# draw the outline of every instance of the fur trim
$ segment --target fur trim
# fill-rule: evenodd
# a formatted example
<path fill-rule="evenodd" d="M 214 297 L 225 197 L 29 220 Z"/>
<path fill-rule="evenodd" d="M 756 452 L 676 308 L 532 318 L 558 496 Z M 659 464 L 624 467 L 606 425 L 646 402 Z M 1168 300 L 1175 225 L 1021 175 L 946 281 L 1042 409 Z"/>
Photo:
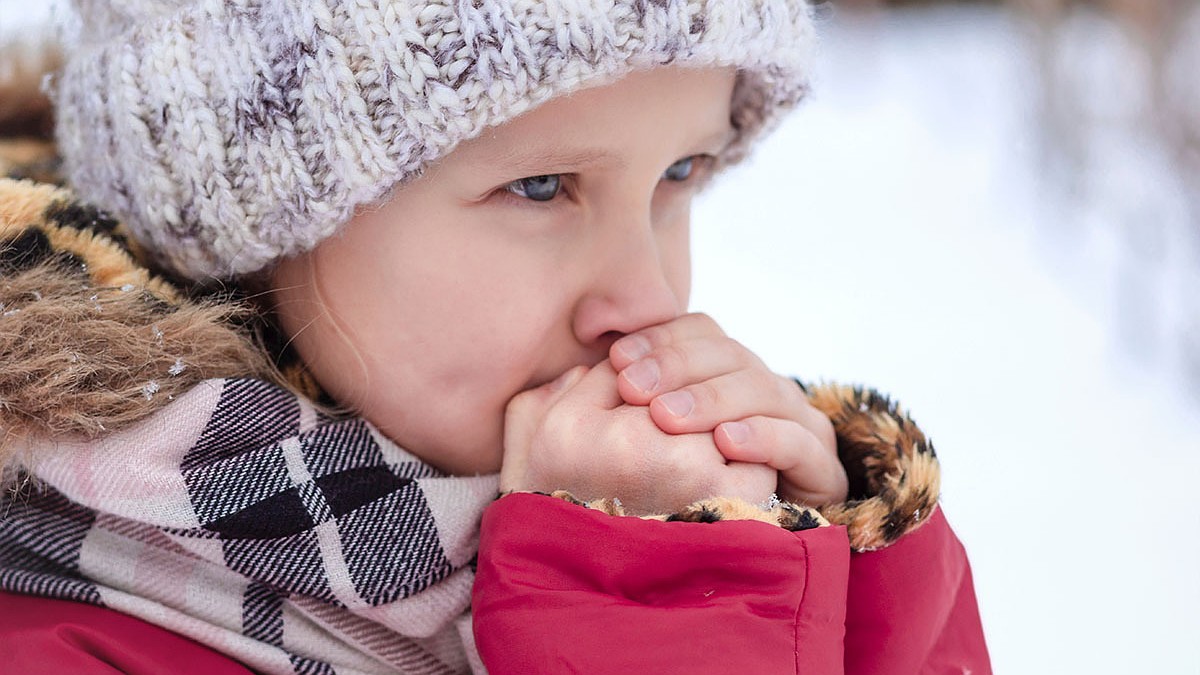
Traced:
<path fill-rule="evenodd" d="M 269 362 L 263 351 L 237 322 L 249 314 L 243 306 L 217 300 L 190 300 L 174 286 L 151 273 L 133 257 L 139 252 L 121 225 L 93 208 L 77 202 L 68 190 L 45 185 L 0 179 L 0 365 L 0 467 L 21 447 L 23 438 L 71 435 L 92 437 L 127 426 L 152 414 L 175 397 L 207 378 L 270 374 Z"/>
<path fill-rule="evenodd" d="M 832 419 L 837 439 L 839 456 L 848 473 L 850 490 L 848 501 L 820 508 L 822 513 L 831 523 L 847 526 L 852 549 L 859 551 L 873 550 L 889 545 L 927 520 L 936 507 L 940 489 L 940 469 L 933 446 L 904 410 L 886 396 L 869 389 L 833 384 L 806 387 L 811 403 Z"/>
<path fill-rule="evenodd" d="M 779 526 L 790 531 L 798 531 L 827 526 L 831 524 L 814 508 L 776 501 L 763 505 L 755 505 L 741 499 L 718 497 L 697 501 L 675 513 L 640 516 L 645 519 L 672 522 L 708 523 L 735 520 L 754 520 Z M 577 499 L 568 491 L 554 491 L 549 496 L 614 516 L 629 516 L 618 499 L 600 499 L 584 502 Z"/>
<path fill-rule="evenodd" d="M 61 185 L 61 160 L 56 152 L 56 147 L 53 142 L 29 138 L 0 139 L 0 176 L 16 180 L 29 180 L 42 183 Z"/>

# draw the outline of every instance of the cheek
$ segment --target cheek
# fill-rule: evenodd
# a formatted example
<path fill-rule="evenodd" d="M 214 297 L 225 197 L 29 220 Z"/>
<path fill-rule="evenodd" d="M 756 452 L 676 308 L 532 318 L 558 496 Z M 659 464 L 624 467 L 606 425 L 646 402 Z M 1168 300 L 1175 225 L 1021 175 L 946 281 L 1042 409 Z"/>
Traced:
<path fill-rule="evenodd" d="M 288 327 L 297 348 L 323 387 L 339 401 L 357 410 L 393 441 L 435 466 L 454 473 L 479 473 L 498 469 L 504 409 L 512 396 L 570 359 L 569 296 L 563 277 L 563 252 L 572 248 L 552 237 L 532 237 L 520 230 L 464 211 L 447 210 L 436 200 L 411 191 L 380 211 L 364 213 L 347 225 L 341 236 L 328 239 L 306 259 L 308 265 L 291 278 L 279 278 L 279 286 L 300 289 L 279 298 L 295 311 Z"/>
<path fill-rule="evenodd" d="M 670 220 L 657 226 L 658 232 L 659 252 L 665 273 L 672 288 L 682 305 L 687 306 L 690 295 L 691 281 L 690 218 L 690 203 L 674 212 Z"/>
<path fill-rule="evenodd" d="M 430 302 L 428 298 L 405 298 L 395 306 L 405 308 L 392 319 L 377 323 L 375 330 L 360 334 L 357 343 L 369 373 L 361 400 L 360 413 L 396 443 L 436 467 L 454 474 L 488 473 L 499 470 L 504 411 L 508 401 L 528 378 L 531 354 L 518 350 L 526 342 L 518 335 L 502 330 L 508 326 L 494 310 L 498 303 L 481 303 L 479 294 L 447 295 L 443 293 L 444 302 Z"/>
<path fill-rule="evenodd" d="M 495 247 L 480 246 L 473 250 L 492 251 L 492 255 L 475 255 L 460 248 L 447 256 L 426 255 L 375 273 L 374 289 L 368 297 L 359 292 L 361 271 L 350 270 L 330 293 L 345 298 L 355 294 L 364 300 L 338 306 L 333 320 L 343 325 L 364 362 L 366 374 L 359 411 L 395 442 L 436 466 L 456 474 L 498 471 L 505 408 L 509 400 L 537 377 L 558 344 L 554 339 L 566 322 L 554 288 L 555 267 L 518 251 L 495 254 Z"/>
<path fill-rule="evenodd" d="M 447 397 L 450 406 L 468 399 L 475 400 L 504 388 L 527 364 L 531 339 L 525 332 L 540 320 L 527 308 L 521 307 L 489 273 L 478 265 L 465 265 L 460 273 L 446 275 L 447 267 L 413 268 L 378 297 L 386 299 L 387 314 L 363 320 L 357 332 L 375 374 L 373 389 L 384 389 L 403 399 L 432 396 Z"/>

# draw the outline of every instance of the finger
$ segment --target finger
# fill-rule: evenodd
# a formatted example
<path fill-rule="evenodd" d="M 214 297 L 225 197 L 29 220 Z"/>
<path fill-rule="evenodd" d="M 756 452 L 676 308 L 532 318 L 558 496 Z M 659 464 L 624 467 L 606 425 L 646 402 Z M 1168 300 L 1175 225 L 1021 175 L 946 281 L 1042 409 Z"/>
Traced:
<path fill-rule="evenodd" d="M 535 388 L 519 393 L 508 402 L 505 413 L 505 447 L 513 447 L 517 442 L 530 436 L 534 428 L 545 416 L 547 412 L 577 384 L 585 377 L 589 369 L 585 366 L 576 366 L 566 371 L 554 380 Z"/>
<path fill-rule="evenodd" d="M 712 318 L 702 313 L 694 313 L 680 316 L 670 321 L 643 329 L 625 336 L 613 343 L 610 349 L 609 356 L 615 370 L 619 371 L 661 346 L 703 337 L 724 337 L 724 332 Z"/>
<path fill-rule="evenodd" d="M 848 483 L 845 471 L 837 457 L 835 448 L 828 447 L 815 433 L 795 421 L 759 416 L 720 424 L 714 432 L 714 442 L 728 461 L 764 464 L 780 472 L 781 478 L 779 488 L 780 497 L 789 501 L 818 505 L 842 500 L 846 496 Z"/>
<path fill-rule="evenodd" d="M 725 336 L 705 336 L 660 345 L 651 350 L 647 355 L 618 371 L 618 390 L 623 400 L 632 405 L 646 405 L 657 395 L 740 370 L 758 369 L 767 370 L 761 360 L 743 345 Z"/>
<path fill-rule="evenodd" d="M 788 380 L 764 369 L 747 369 L 733 372 L 656 396 L 649 404 L 651 416 L 659 428 L 671 434 L 711 431 L 720 423 L 756 415 L 761 415 L 799 421 L 805 417 L 804 406 L 807 402 L 801 391 Z"/>
<path fill-rule="evenodd" d="M 605 360 L 588 370 L 564 395 L 564 399 L 587 404 L 591 406 L 606 410 L 613 410 L 624 403 L 617 391 L 617 375 L 609 361 Z"/>
<path fill-rule="evenodd" d="M 742 499 L 752 503 L 765 503 L 777 490 L 780 473 L 763 463 L 728 462 L 716 448 L 711 434 L 694 434 L 698 442 L 691 445 L 691 450 L 701 450 L 689 454 L 686 459 L 678 463 L 674 478 L 676 494 L 687 495 L 685 499 L 673 504 L 660 503 L 658 509 L 676 509 L 701 499 L 721 497 Z M 662 486 L 658 485 L 651 493 L 663 492 Z M 690 437 L 673 437 L 677 439 L 685 439 Z"/>
<path fill-rule="evenodd" d="M 502 484 L 507 479 L 522 476 L 525 469 L 527 457 L 511 450 L 528 448 L 533 434 L 537 426 L 554 404 L 585 376 L 588 371 L 587 366 L 578 366 L 565 372 L 554 380 L 539 387 L 522 392 L 511 399 L 505 408 L 504 439 L 505 456 L 502 466 Z"/>
<path fill-rule="evenodd" d="M 778 484 L 779 472 L 762 464 L 731 461 L 722 470 L 723 474 L 717 496 L 739 498 L 754 504 L 765 504 L 772 495 L 778 493 Z"/>
<path fill-rule="evenodd" d="M 588 372 L 588 367 L 580 365 L 569 369 L 553 380 L 538 387 L 520 393 L 512 398 L 508 405 L 508 414 L 523 417 L 533 417 L 540 418 L 551 406 L 584 378 Z"/>

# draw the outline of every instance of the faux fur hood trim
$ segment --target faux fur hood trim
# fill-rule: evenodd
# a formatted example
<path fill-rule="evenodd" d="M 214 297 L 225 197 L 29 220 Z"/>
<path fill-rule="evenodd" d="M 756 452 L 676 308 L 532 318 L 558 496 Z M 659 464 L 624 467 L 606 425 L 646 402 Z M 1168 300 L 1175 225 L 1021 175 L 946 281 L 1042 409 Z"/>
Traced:
<path fill-rule="evenodd" d="M 716 497 L 697 501 L 674 513 L 640 516 L 645 519 L 672 522 L 708 523 L 732 520 L 754 520 L 778 526 L 790 531 L 799 531 L 831 525 L 815 508 L 784 502 L 774 499 L 765 504 L 756 505 L 737 498 Z M 626 512 L 620 500 L 607 498 L 584 502 L 576 498 L 569 491 L 554 491 L 549 496 L 591 509 L 599 510 L 609 515 L 626 517 L 631 515 Z"/>
<path fill-rule="evenodd" d="M 61 172 L 61 161 L 56 152 L 56 147 L 52 141 L 30 138 L 0 140 L 0 176 L 15 180 L 27 180 L 47 184 L 59 184 Z"/>
<path fill-rule="evenodd" d="M 270 358 L 242 327 L 249 309 L 224 299 L 197 300 L 147 270 L 122 225 L 77 199 L 67 190 L 28 182 L 0 179 L 0 465 L 21 439 L 77 435 L 95 437 L 144 419 L 201 381 L 212 377 L 271 376 Z M 753 505 L 729 499 L 703 500 L 675 514 L 656 516 L 660 520 L 695 522 L 755 519 L 796 531 L 829 524 L 846 525 L 853 550 L 870 550 L 890 544 L 925 521 L 936 507 L 940 476 L 934 448 L 909 416 L 887 397 L 867 389 L 831 384 L 805 386 L 812 403 L 832 419 L 841 459 L 850 477 L 850 498 L 845 502 L 816 509 L 792 504 Z M 294 389 L 313 392 L 312 383 L 298 376 L 274 373 Z M 625 515 L 620 504 L 611 499 L 586 504 L 613 515 Z M 564 492 L 556 496 L 580 504 Z"/>
<path fill-rule="evenodd" d="M 206 378 L 269 374 L 268 360 L 237 320 L 248 312 L 237 304 L 215 300 L 193 300 L 133 258 L 139 252 L 121 225 L 94 208 L 77 201 L 69 191 L 47 185 L 0 179 L 0 467 L 25 439 L 70 436 L 92 438 L 136 423 Z"/>
<path fill-rule="evenodd" d="M 905 410 L 887 396 L 866 388 L 834 384 L 822 384 L 806 388 L 811 402 L 831 419 L 836 433 L 839 457 L 848 473 L 850 493 L 847 501 L 821 508 L 822 515 L 832 523 L 847 526 L 852 549 L 860 551 L 871 550 L 889 545 L 927 520 L 936 508 L 940 490 L 940 468 L 934 448 Z"/>

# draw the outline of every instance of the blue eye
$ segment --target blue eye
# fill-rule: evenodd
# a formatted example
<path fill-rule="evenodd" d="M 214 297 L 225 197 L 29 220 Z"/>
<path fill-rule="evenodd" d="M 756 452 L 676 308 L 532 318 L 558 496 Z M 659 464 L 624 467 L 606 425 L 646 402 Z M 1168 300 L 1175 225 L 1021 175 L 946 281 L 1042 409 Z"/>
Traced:
<path fill-rule="evenodd" d="M 668 167 L 663 174 L 666 179 L 679 182 L 686 181 L 692 174 L 695 156 L 690 156 L 679 160 Z"/>
<path fill-rule="evenodd" d="M 514 181 L 506 186 L 505 190 L 517 196 L 540 202 L 550 201 L 559 193 L 561 186 L 561 175 L 555 174 L 524 178 Z"/>

